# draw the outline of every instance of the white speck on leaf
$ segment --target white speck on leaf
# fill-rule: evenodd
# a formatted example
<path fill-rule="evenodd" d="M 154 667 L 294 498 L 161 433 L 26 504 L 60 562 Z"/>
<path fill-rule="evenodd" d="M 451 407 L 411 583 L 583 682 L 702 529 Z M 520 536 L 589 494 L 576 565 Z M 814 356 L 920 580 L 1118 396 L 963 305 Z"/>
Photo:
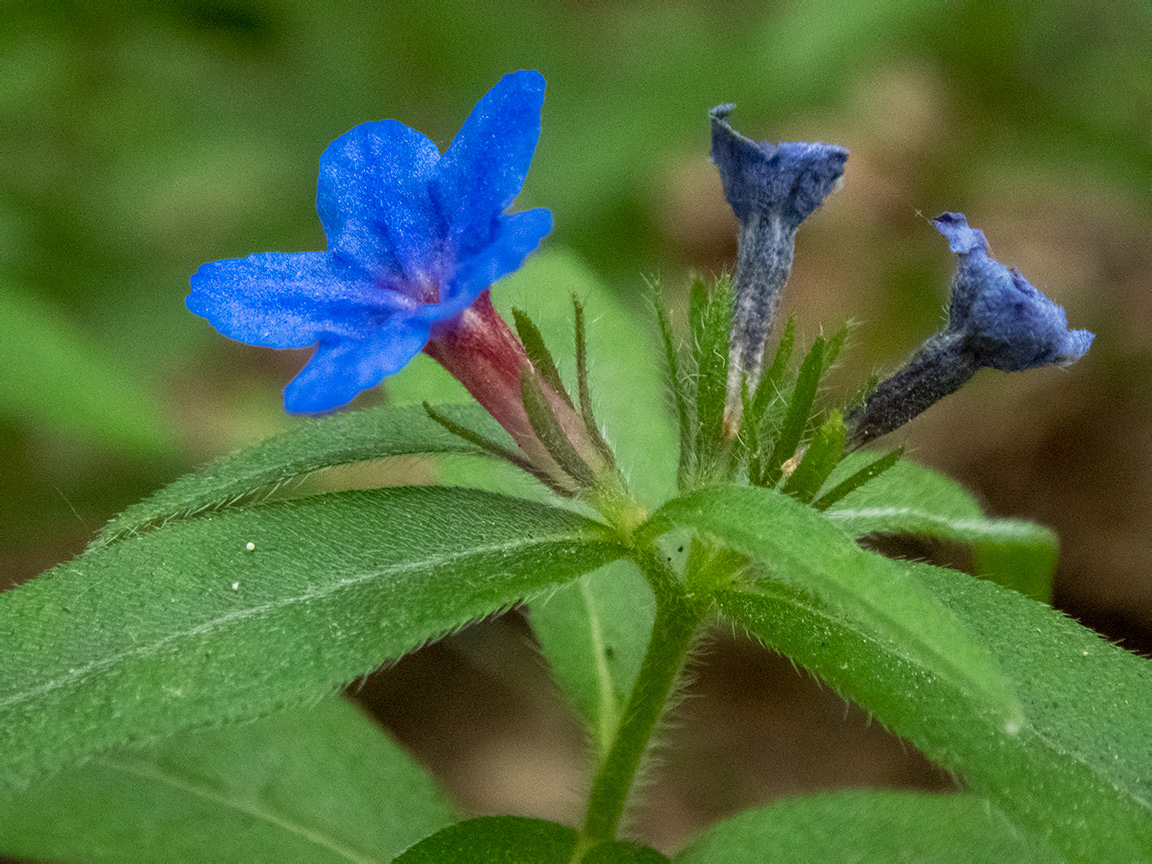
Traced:
<path fill-rule="evenodd" d="M 254 551 L 256 547 L 254 542 L 251 541 L 247 542 L 245 547 L 247 551 Z"/>
<path fill-rule="evenodd" d="M 232 583 L 232 590 L 238 590 L 239 588 L 240 583 L 238 581 Z"/>

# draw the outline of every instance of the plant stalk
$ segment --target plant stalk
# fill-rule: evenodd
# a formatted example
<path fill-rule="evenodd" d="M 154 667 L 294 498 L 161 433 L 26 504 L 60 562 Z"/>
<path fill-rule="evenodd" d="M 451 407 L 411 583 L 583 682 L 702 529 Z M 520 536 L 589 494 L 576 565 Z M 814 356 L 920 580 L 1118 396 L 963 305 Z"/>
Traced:
<path fill-rule="evenodd" d="M 640 762 L 669 699 L 703 615 L 704 608 L 685 591 L 682 583 L 665 567 L 653 551 L 637 562 L 656 591 L 657 612 L 649 645 L 614 741 L 594 780 L 583 832 L 586 847 L 613 840 Z"/>

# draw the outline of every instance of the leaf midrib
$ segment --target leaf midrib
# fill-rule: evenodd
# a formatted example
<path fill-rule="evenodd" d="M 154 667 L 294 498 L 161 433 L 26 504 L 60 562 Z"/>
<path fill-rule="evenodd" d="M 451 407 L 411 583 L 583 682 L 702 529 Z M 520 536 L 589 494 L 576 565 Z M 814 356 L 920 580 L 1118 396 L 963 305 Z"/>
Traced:
<path fill-rule="evenodd" d="M 285 607 L 330 596 L 346 588 L 387 576 L 418 572 L 443 567 L 464 559 L 528 549 L 539 546 L 588 540 L 587 534 L 579 532 L 545 536 L 535 536 L 529 541 L 522 540 L 471 548 L 457 552 L 432 556 L 416 561 L 408 561 L 373 570 L 353 578 L 346 578 L 294 597 L 280 598 L 274 601 L 245 609 L 235 610 L 187 629 L 171 633 L 155 641 L 103 659 L 93 661 L 58 678 L 0 699 L 0 710 L 4 710 L 28 700 L 82 680 L 92 672 L 113 666 L 127 658 L 154 654 L 167 645 Z"/>
<path fill-rule="evenodd" d="M 877 507 L 858 509 L 830 509 L 823 514 L 831 521 L 850 522 L 855 519 L 867 520 L 897 517 L 910 517 L 952 528 L 958 531 L 969 531 L 987 536 L 1001 536 L 1007 538 L 1017 538 L 1037 540 L 1048 532 L 1031 524 L 1014 520 L 979 518 L 953 518 L 908 507 Z"/>
<path fill-rule="evenodd" d="M 254 803 L 225 795 L 178 775 L 167 773 L 155 767 L 123 762 L 108 757 L 99 759 L 99 763 L 113 770 L 170 787 L 190 795 L 248 815 L 302 838 L 308 842 L 358 864 L 378 864 L 379 859 L 359 852 L 328 836 Z"/>

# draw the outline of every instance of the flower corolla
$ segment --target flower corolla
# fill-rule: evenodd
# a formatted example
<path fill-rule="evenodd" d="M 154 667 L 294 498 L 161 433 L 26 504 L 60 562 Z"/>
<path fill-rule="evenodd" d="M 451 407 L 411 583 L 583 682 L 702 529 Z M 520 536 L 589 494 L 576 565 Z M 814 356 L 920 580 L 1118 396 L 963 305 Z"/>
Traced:
<path fill-rule="evenodd" d="M 420 132 L 393 120 L 363 123 L 335 140 L 321 155 L 316 207 L 327 238 L 327 252 L 266 253 L 205 264 L 192 276 L 187 308 L 208 319 L 219 332 L 241 342 L 275 348 L 317 347 L 311 359 L 285 390 L 285 407 L 292 412 L 319 412 L 336 408 L 405 366 L 437 330 L 447 328 L 495 281 L 515 270 L 551 229 L 551 215 L 545 208 L 505 214 L 522 186 L 538 140 L 545 83 L 539 72 L 521 71 L 504 76 L 477 104 L 445 153 Z"/>
<path fill-rule="evenodd" d="M 847 417 L 852 446 L 857 447 L 899 427 L 969 381 L 979 368 L 993 368 L 1010 373 L 1048 365 L 1070 366 L 1086 353 L 1095 337 L 1088 330 L 1068 330 L 1065 311 L 1028 282 L 1016 269 L 1010 269 L 990 257 L 984 232 L 969 226 L 963 213 L 945 213 L 932 221 L 959 258 L 952 282 L 948 324 L 927 340 L 903 368 L 880 384 L 864 403 Z"/>
<path fill-rule="evenodd" d="M 737 267 L 735 272 L 726 416 L 733 432 L 739 418 L 742 386 L 754 389 L 760 374 L 764 350 L 782 291 L 791 271 L 796 231 L 802 222 L 820 206 L 842 176 L 848 151 L 842 147 L 820 143 L 788 142 L 773 145 L 767 142 L 757 143 L 732 130 L 726 119 L 734 106 L 725 103 L 711 110 L 712 156 L 721 176 L 725 195 L 739 222 Z"/>

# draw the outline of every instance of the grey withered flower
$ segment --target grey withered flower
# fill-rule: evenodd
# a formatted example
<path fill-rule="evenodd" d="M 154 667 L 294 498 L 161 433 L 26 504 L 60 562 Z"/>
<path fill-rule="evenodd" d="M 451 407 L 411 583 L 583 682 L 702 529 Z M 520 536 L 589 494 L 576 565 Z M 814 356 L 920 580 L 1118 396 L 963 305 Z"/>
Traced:
<path fill-rule="evenodd" d="M 882 383 L 846 420 L 853 448 L 898 428 L 967 382 L 980 367 L 1010 372 L 1050 365 L 1070 366 L 1086 353 L 1094 337 L 1088 330 L 1069 330 L 1064 310 L 1031 285 L 1017 270 L 1008 268 L 988 256 L 988 244 L 982 231 L 970 227 L 962 213 L 944 213 L 932 221 L 959 258 L 952 283 L 948 324 L 927 340 L 903 368 Z"/>
<path fill-rule="evenodd" d="M 725 195 L 739 222 L 737 266 L 735 276 L 725 428 L 733 435 L 740 421 L 742 380 L 747 376 L 747 386 L 752 391 L 759 379 L 765 345 L 784 284 L 791 271 L 796 231 L 807 216 L 817 209 L 842 175 L 848 151 L 840 146 L 789 141 L 775 146 L 767 142 L 756 143 L 734 131 L 725 120 L 735 106 L 726 104 L 715 107 L 710 113 L 712 132 L 712 157 L 720 172 Z"/>

